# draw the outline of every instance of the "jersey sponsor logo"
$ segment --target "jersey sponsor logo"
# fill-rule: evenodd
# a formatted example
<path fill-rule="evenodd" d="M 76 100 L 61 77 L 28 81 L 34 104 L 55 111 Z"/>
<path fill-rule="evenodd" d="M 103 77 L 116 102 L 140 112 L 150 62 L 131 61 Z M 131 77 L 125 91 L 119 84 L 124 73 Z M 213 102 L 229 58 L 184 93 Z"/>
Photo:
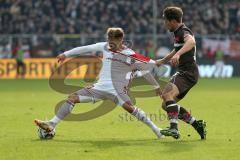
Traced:
<path fill-rule="evenodd" d="M 184 45 L 184 43 L 174 43 L 174 47 L 179 47 Z"/>

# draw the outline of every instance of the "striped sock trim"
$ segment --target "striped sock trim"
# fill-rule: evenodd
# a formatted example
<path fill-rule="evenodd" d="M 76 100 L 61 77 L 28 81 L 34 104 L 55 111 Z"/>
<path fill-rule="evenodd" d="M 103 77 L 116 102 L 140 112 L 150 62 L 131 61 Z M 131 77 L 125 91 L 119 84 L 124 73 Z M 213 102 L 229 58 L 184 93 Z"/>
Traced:
<path fill-rule="evenodd" d="M 74 106 L 75 104 L 68 100 L 66 102 L 71 105 Z"/>
<path fill-rule="evenodd" d="M 134 111 L 130 114 L 135 115 L 139 112 L 139 111 L 137 107 L 135 107 Z"/>
<path fill-rule="evenodd" d="M 170 119 L 170 123 L 174 123 L 178 124 L 178 120 L 176 119 Z"/>
<path fill-rule="evenodd" d="M 189 122 L 191 124 L 193 124 L 194 120 L 195 122 L 196 120 L 193 116 Z"/>
<path fill-rule="evenodd" d="M 173 104 L 172 104 L 166 106 L 167 108 L 170 107 L 178 105 L 175 103 Z"/>

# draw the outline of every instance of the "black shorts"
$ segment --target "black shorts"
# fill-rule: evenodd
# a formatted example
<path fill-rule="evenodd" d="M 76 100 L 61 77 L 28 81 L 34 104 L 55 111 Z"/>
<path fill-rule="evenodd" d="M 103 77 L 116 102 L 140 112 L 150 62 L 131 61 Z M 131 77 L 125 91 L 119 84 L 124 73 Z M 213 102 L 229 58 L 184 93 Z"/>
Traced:
<path fill-rule="evenodd" d="M 184 69 L 180 69 L 171 77 L 170 82 L 176 85 L 179 91 L 179 95 L 176 97 L 179 99 L 185 98 L 184 97 L 193 86 L 197 83 L 199 75 L 198 68 L 196 64 L 192 64 L 194 65 L 188 66 L 188 67 Z"/>

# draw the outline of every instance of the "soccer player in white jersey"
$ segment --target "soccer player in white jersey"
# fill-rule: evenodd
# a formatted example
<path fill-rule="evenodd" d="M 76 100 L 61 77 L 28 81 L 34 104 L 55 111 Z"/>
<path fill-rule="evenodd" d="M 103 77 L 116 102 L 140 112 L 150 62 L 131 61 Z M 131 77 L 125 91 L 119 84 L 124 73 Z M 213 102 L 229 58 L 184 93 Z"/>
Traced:
<path fill-rule="evenodd" d="M 152 68 L 150 67 L 155 65 L 155 61 L 154 61 L 135 52 L 123 44 L 124 31 L 120 28 L 109 28 L 107 31 L 107 42 L 103 42 L 85 46 L 78 47 L 71 50 L 65 52 L 57 56 L 58 62 L 63 62 L 67 57 L 71 57 L 80 55 L 88 52 L 92 52 L 101 51 L 103 54 L 102 63 L 102 67 L 100 72 L 99 79 L 92 87 L 87 87 L 80 90 L 70 95 L 69 96 L 66 101 L 59 109 L 54 117 L 49 121 L 34 120 L 35 124 L 50 133 L 62 119 L 63 120 L 71 111 L 76 103 L 94 102 L 100 100 L 108 99 L 119 105 L 128 112 L 134 116 L 152 129 L 152 131 L 156 134 L 158 138 L 163 138 L 163 136 L 160 132 L 161 129 L 156 126 L 145 113 L 143 110 L 133 105 L 127 93 L 128 89 L 128 85 L 136 71 L 140 72 L 147 81 L 153 86 L 156 91 L 157 95 L 161 95 L 160 87 L 158 83 L 149 71 Z M 154 65 L 148 65 L 152 63 Z"/>

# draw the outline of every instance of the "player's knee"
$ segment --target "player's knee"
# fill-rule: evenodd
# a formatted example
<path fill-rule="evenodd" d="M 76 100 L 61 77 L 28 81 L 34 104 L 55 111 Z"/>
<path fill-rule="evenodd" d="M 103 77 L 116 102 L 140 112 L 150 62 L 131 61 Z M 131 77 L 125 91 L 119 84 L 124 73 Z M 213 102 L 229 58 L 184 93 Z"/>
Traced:
<path fill-rule="evenodd" d="M 69 95 L 67 100 L 73 103 L 74 103 L 74 104 L 79 102 L 79 98 L 76 94 L 72 94 L 70 95 Z"/>
<path fill-rule="evenodd" d="M 162 97 L 165 102 L 169 100 L 170 99 L 172 99 L 172 97 L 170 93 L 164 93 L 163 92 Z"/>

